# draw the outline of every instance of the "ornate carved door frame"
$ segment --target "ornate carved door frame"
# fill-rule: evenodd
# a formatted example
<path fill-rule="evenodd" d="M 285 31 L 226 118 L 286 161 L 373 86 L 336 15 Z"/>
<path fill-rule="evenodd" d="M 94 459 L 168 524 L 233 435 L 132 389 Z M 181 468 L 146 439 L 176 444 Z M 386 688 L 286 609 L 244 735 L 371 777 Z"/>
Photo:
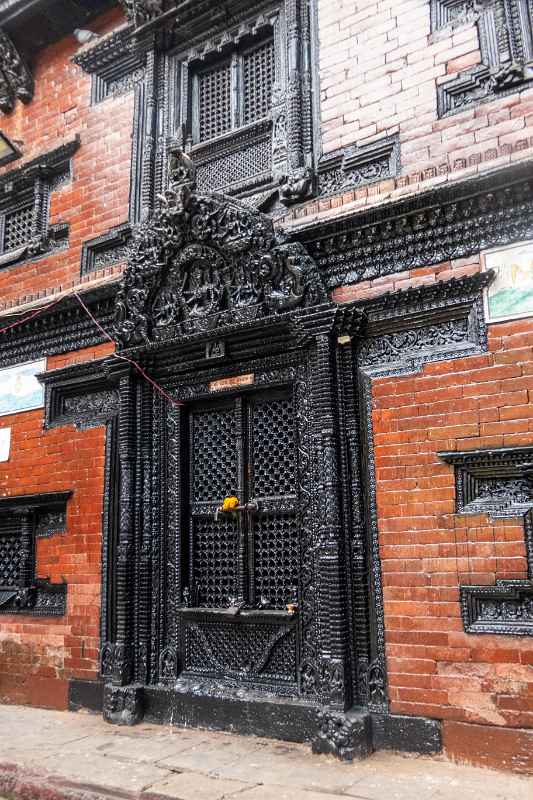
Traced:
<path fill-rule="evenodd" d="M 137 230 L 128 266 L 116 298 L 117 330 L 125 360 L 111 359 L 107 367 L 119 389 L 120 515 L 114 581 L 112 618 L 115 640 L 104 644 L 105 716 L 111 721 L 131 724 L 141 717 L 218 727 L 237 726 L 244 731 L 297 740 L 313 739 L 315 749 L 348 758 L 366 755 L 372 747 L 371 713 L 386 714 L 383 620 L 372 480 L 366 378 L 358 367 L 368 330 L 364 309 L 328 303 L 316 265 L 302 246 L 274 227 L 270 219 L 237 201 L 217 195 L 199 195 L 195 189 L 193 164 L 177 149 L 170 162 L 170 183 L 157 213 Z M 298 624 L 301 640 L 296 693 L 278 685 L 276 699 L 251 682 L 246 689 L 227 680 L 181 682 L 179 619 L 187 619 L 187 610 L 179 607 L 183 600 L 182 557 L 167 536 L 183 524 L 175 498 L 181 490 L 182 402 L 213 395 L 209 383 L 252 375 L 253 387 L 294 384 L 298 420 L 306 450 L 300 453 L 300 490 L 304 551 L 300 581 Z M 162 395 L 141 377 L 132 359 L 162 387 Z"/>

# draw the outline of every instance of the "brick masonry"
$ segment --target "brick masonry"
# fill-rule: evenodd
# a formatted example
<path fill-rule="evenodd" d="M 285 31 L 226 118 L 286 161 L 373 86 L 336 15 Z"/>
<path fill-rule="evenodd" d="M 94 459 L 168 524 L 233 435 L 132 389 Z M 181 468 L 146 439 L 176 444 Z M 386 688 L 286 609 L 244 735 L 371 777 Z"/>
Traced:
<path fill-rule="evenodd" d="M 105 429 L 101 427 L 80 431 L 69 425 L 43 433 L 43 414 L 41 410 L 1 417 L 2 427 L 12 427 L 11 457 L 9 463 L 0 465 L 0 495 L 10 495 L 74 490 L 68 506 L 66 531 L 37 541 L 37 577 L 49 577 L 54 584 L 66 580 L 68 584 L 67 615 L 57 619 L 2 615 L 0 622 L 0 701 L 66 709 L 69 678 L 96 678 L 99 650 L 101 527 L 103 493 Z M 109 354 L 110 346 L 105 346 L 49 359 L 48 365 L 51 369 Z"/>
<path fill-rule="evenodd" d="M 445 747 L 454 758 L 533 771 L 530 758 L 533 721 L 533 642 L 527 637 L 474 636 L 463 633 L 459 602 L 459 584 L 493 584 L 497 579 L 526 577 L 524 533 L 520 520 L 496 521 L 484 516 L 455 516 L 453 469 L 437 459 L 437 451 L 533 444 L 533 322 L 529 319 L 489 326 L 489 354 L 429 365 L 416 375 L 375 380 L 373 394 L 380 541 L 383 570 L 388 667 L 393 712 L 444 719 Z M 324 153 L 399 134 L 402 170 L 396 178 L 331 199 L 310 202 L 288 212 L 285 222 L 293 226 L 347 213 L 533 156 L 533 90 L 519 91 L 438 120 L 436 84 L 479 61 L 479 41 L 472 21 L 432 35 L 428 0 L 318 0 L 321 136 Z M 69 425 L 44 432 L 42 410 L 0 418 L 13 432 L 12 460 L 0 466 L 0 492 L 5 495 L 72 489 L 66 532 L 38 542 L 37 575 L 69 583 L 67 616 L 57 620 L 2 616 L 0 620 L 0 701 L 65 708 L 69 678 L 94 679 L 98 672 L 101 528 L 104 458 L 104 428 L 79 431 Z M 80 134 L 82 145 L 73 160 L 73 181 L 52 196 L 51 222 L 70 222 L 70 249 L 0 271 L 0 303 L 3 309 L 79 284 L 82 243 L 127 220 L 133 104 L 132 92 L 90 106 L 90 78 L 69 61 L 78 47 L 71 36 L 37 55 L 35 100 L 1 119 L 2 130 L 22 147 L 27 161 Z M 344 302 L 479 271 L 481 259 L 476 255 L 335 290 L 333 300 Z M 48 359 L 48 370 L 111 353 L 112 344 Z M 101 18 L 92 28 L 105 33 L 123 22 L 117 10 Z"/>
<path fill-rule="evenodd" d="M 70 60 L 80 46 L 72 35 L 37 54 L 33 71 L 35 79 L 35 96 L 29 107 L 19 103 L 12 115 L 2 115 L 1 130 L 23 150 L 23 159 L 0 168 L 0 175 L 79 136 L 82 144 L 72 160 L 72 180 L 51 195 L 50 223 L 68 222 L 70 226 L 69 241 L 70 247 L 57 253 L 5 269 L 0 272 L 0 298 L 2 303 L 21 298 L 28 293 L 33 294 L 79 280 L 81 250 L 84 242 L 127 220 L 131 155 L 131 138 L 133 115 L 133 92 L 94 105 L 90 104 L 91 78 Z M 101 34 L 112 29 L 123 19 L 117 10 L 101 18 L 90 27 Z"/>

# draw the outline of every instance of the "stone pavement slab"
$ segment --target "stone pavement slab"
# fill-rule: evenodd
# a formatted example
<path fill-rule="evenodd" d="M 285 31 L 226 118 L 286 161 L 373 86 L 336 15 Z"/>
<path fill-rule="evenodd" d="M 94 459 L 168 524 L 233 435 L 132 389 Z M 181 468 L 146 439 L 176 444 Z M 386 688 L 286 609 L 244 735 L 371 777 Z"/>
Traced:
<path fill-rule="evenodd" d="M 450 763 L 443 758 L 417 757 L 381 752 L 362 762 L 340 763 L 330 757 L 313 755 L 307 746 L 195 729 L 142 724 L 133 728 L 108 726 L 99 715 L 76 714 L 0 705 L 0 800 L 4 794 L 10 800 L 186 800 L 366 800 L 533 800 L 533 778 Z"/>
<path fill-rule="evenodd" d="M 332 758 L 312 756 L 308 748 L 272 743 L 269 747 L 254 751 L 247 760 L 243 759 L 217 770 L 218 777 L 245 781 L 253 775 L 254 782 L 265 785 L 275 784 L 280 786 L 309 789 L 338 794 L 349 789 L 354 782 L 358 773 L 354 771 L 354 764 L 341 764 Z M 365 769 L 364 764 L 358 764 L 360 769 Z"/>
<path fill-rule="evenodd" d="M 227 780 L 221 780 L 194 773 L 181 773 L 183 774 L 172 775 L 169 779 L 151 786 L 150 793 L 161 795 L 179 800 L 223 800 L 237 795 L 241 796 L 242 791 L 250 787 L 249 783 Z"/>

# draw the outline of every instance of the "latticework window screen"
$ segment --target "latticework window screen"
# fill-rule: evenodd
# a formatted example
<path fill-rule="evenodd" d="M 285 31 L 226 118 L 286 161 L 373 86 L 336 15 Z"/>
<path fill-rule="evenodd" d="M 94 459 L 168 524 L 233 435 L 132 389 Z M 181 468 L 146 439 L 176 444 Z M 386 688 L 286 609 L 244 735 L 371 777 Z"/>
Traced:
<path fill-rule="evenodd" d="M 0 587 L 14 587 L 18 586 L 21 575 L 22 541 L 19 523 L 15 517 L 10 516 L 4 519 L 0 520 Z"/>
<path fill-rule="evenodd" d="M 16 249 L 25 245 L 31 240 L 32 235 L 33 213 L 33 206 L 29 205 L 13 211 L 6 214 L 4 224 L 4 233 L 2 246 L 2 250 L 5 252 Z"/>
<path fill-rule="evenodd" d="M 231 66 L 228 62 L 214 67 L 199 74 L 198 79 L 198 100 L 199 134 L 200 141 L 207 141 L 232 129 L 231 98 Z"/>
<path fill-rule="evenodd" d="M 207 142 L 242 125 L 249 125 L 264 119 L 270 114 L 272 102 L 271 96 L 275 77 L 275 51 L 274 42 L 271 38 L 241 53 L 235 52 L 232 58 L 227 58 L 197 73 L 196 80 L 196 101 L 197 113 L 195 142 Z"/>
<path fill-rule="evenodd" d="M 275 65 L 274 42 L 271 40 L 264 43 L 245 54 L 243 58 L 243 123 L 248 124 L 264 118 L 271 112 L 271 98 L 275 72 Z"/>

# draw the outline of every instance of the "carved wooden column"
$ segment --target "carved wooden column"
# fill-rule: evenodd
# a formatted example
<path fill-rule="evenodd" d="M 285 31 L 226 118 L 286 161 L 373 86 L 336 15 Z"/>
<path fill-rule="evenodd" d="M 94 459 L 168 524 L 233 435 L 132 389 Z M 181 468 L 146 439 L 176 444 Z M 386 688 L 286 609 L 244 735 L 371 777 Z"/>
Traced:
<path fill-rule="evenodd" d="M 325 308 L 310 314 L 297 322 L 298 328 L 313 341 L 314 351 L 311 357 L 314 450 L 316 459 L 316 478 L 317 494 L 315 498 L 316 520 L 316 539 L 318 546 L 318 557 L 317 568 L 319 588 L 319 608 L 321 639 L 320 643 L 319 672 L 320 691 L 329 704 L 336 708 L 345 709 L 345 683 L 344 679 L 345 657 L 345 595 L 339 549 L 342 535 L 340 496 L 339 456 L 335 402 L 335 366 L 333 334 L 335 329 L 337 310 L 333 308 Z"/>
<path fill-rule="evenodd" d="M 318 589 L 318 610 L 320 639 L 318 645 L 318 671 L 319 693 L 325 706 L 318 715 L 318 734 L 313 743 L 314 751 L 332 753 L 341 758 L 365 757 L 371 749 L 371 731 L 369 714 L 348 712 L 352 697 L 348 653 L 349 642 L 346 567 L 346 532 L 343 525 L 342 502 L 342 472 L 340 438 L 339 387 L 337 369 L 337 339 L 344 312 L 336 307 L 322 307 L 298 320 L 297 327 L 312 343 L 311 368 L 312 377 L 313 439 L 316 468 L 316 488 L 315 507 L 317 518 L 316 536 L 317 558 L 315 566 Z"/>
<path fill-rule="evenodd" d="M 309 50 L 310 46 L 309 13 L 307 2 L 303 0 L 286 0 L 285 4 L 288 70 L 286 111 L 287 115 L 286 137 L 287 145 L 287 175 L 280 188 L 280 198 L 286 204 L 302 200 L 308 195 L 312 185 L 312 173 L 304 151 L 304 138 L 307 144 L 310 137 L 310 100 L 303 101 L 303 92 L 310 92 L 310 61 Z M 276 138 L 276 131 L 274 131 L 274 142 Z"/>
<path fill-rule="evenodd" d="M 141 704 L 141 687 L 130 684 L 134 677 L 133 589 L 135 564 L 135 525 L 136 409 L 136 386 L 132 367 L 126 362 L 111 360 L 106 364 L 106 371 L 119 385 L 119 426 L 118 439 L 120 466 L 119 514 L 118 544 L 116 558 L 115 587 L 115 643 L 107 643 L 108 653 L 108 663 L 103 673 L 110 682 L 106 684 L 104 698 L 104 716 L 108 721 L 120 724 L 134 724 L 142 717 Z"/>

